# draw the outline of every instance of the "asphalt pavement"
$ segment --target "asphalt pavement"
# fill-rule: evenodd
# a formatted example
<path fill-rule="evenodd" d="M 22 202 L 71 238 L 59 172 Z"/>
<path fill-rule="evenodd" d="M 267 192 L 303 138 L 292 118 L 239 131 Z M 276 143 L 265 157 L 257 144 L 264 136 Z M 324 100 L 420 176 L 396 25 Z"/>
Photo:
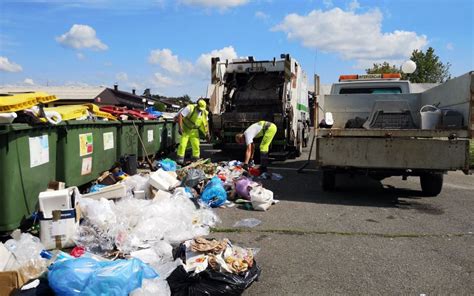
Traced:
<path fill-rule="evenodd" d="M 272 163 L 271 170 L 284 176 L 281 181 L 263 180 L 264 186 L 273 191 L 280 203 L 274 205 L 266 212 L 250 211 L 236 207 L 217 210 L 222 222 L 211 235 L 215 237 L 227 237 L 238 245 L 261 249 L 255 257 L 262 270 L 261 278 L 246 291 L 244 295 L 332 295 L 336 294 L 353 295 L 400 295 L 472 295 L 474 290 L 474 175 L 467 176 L 460 172 L 449 173 L 445 178 L 443 191 L 439 196 L 427 198 L 422 196 L 418 178 L 409 178 L 405 182 L 399 177 L 389 178 L 380 182 L 364 177 L 338 176 L 336 182 L 337 190 L 333 192 L 322 192 L 320 185 L 320 174 L 311 163 L 303 173 L 298 173 L 297 168 L 304 164 L 308 156 L 308 150 L 298 159 Z M 262 223 L 254 228 L 234 228 L 234 223 L 245 218 L 257 218 Z M 206 155 L 216 160 L 230 158 L 217 150 L 206 149 Z"/>

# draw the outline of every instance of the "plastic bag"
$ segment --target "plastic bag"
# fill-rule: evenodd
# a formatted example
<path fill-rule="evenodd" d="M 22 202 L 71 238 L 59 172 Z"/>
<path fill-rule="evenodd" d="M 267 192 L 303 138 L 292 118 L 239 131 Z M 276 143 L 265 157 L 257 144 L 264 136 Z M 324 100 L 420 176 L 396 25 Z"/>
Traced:
<path fill-rule="evenodd" d="M 264 188 L 261 186 L 257 186 L 252 188 L 250 192 L 250 199 L 254 210 L 263 211 L 265 211 L 272 205 L 273 201 L 273 192 Z"/>
<path fill-rule="evenodd" d="M 206 204 L 212 207 L 218 207 L 222 205 L 227 199 L 227 193 L 223 186 L 222 182 L 219 178 L 215 176 L 209 182 L 204 189 L 201 196 L 201 200 Z"/>
<path fill-rule="evenodd" d="M 11 239 L 5 242 L 4 246 L 14 255 L 15 261 L 11 266 L 7 266 L 12 270 L 17 270 L 21 275 L 24 281 L 37 278 L 47 269 L 47 260 L 41 257 L 41 252 L 45 249 L 44 245 L 40 242 L 39 238 L 35 237 L 28 233 L 19 233 L 18 230 L 11 235 L 16 239 Z"/>
<path fill-rule="evenodd" d="M 209 268 L 197 274 L 188 273 L 185 271 L 183 266 L 178 266 L 167 279 L 172 295 L 178 296 L 197 295 L 241 295 L 256 279 L 257 281 L 262 269 L 258 266 L 255 261 L 251 269 L 241 275 L 219 272 L 209 269 Z"/>
<path fill-rule="evenodd" d="M 50 268 L 48 275 L 49 285 L 57 295 L 121 295 L 127 295 L 134 290 L 142 286 L 142 279 L 150 279 L 158 277 L 158 274 L 150 267 L 137 259 L 109 261 L 98 261 L 88 258 L 77 258 L 68 260 L 55 262 Z"/>
<path fill-rule="evenodd" d="M 255 186 L 259 185 L 259 184 L 246 177 L 242 177 L 236 181 L 235 185 L 235 189 L 238 195 L 245 199 L 250 200 L 250 190 Z"/>
<path fill-rule="evenodd" d="M 175 161 L 167 158 L 166 159 L 160 160 L 159 163 L 164 171 L 176 171 L 177 167 L 177 165 Z"/>
<path fill-rule="evenodd" d="M 186 176 L 183 181 L 183 185 L 187 187 L 193 187 L 197 186 L 200 182 L 206 179 L 205 173 L 202 170 L 198 169 L 189 169 Z"/>
<path fill-rule="evenodd" d="M 233 227 L 247 227 L 252 228 L 257 226 L 262 223 L 261 222 L 261 221 L 255 218 L 247 218 L 239 221 L 234 224 Z"/>

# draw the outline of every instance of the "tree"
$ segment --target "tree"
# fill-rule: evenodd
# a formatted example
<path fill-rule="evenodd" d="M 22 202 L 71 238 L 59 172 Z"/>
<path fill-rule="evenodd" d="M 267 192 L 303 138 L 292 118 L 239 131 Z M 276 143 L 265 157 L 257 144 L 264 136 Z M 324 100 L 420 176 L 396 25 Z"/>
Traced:
<path fill-rule="evenodd" d="M 409 75 L 410 81 L 416 83 L 441 83 L 451 78 L 450 74 L 449 69 L 451 65 L 450 63 L 443 64 L 435 53 L 433 48 L 429 47 L 425 53 L 421 50 L 415 50 L 413 51 L 410 59 L 416 63 L 417 67 L 416 71 L 412 74 Z"/>
<path fill-rule="evenodd" d="M 401 70 L 394 65 L 390 65 L 388 62 L 384 62 L 380 64 L 376 63 L 373 64 L 373 67 L 365 70 L 367 74 L 374 74 L 393 73 L 401 73 Z"/>
<path fill-rule="evenodd" d="M 374 63 L 372 68 L 366 69 L 367 74 L 397 73 L 401 73 L 404 80 L 407 79 L 414 83 L 441 83 L 451 78 L 449 70 L 451 64 L 449 63 L 443 64 L 435 53 L 433 48 L 429 47 L 426 51 L 426 53 L 421 50 L 414 50 L 411 55 L 410 59 L 416 63 L 417 67 L 416 71 L 411 74 L 402 73 L 400 68 L 399 68 L 394 65 L 390 65 L 387 61 L 380 64 Z"/>

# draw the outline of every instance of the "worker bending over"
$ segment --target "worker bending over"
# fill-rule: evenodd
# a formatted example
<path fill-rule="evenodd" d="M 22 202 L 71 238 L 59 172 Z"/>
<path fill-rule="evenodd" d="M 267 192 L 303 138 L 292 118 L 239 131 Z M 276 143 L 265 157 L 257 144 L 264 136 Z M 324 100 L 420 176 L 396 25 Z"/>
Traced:
<path fill-rule="evenodd" d="M 248 167 L 249 162 L 253 160 L 255 148 L 254 139 L 257 138 L 263 137 L 260 146 L 260 167 L 262 171 L 265 171 L 267 167 L 269 162 L 268 155 L 269 147 L 277 131 L 276 124 L 263 120 L 253 124 L 246 129 L 244 133 L 238 133 L 235 137 L 237 143 L 242 144 L 246 143 L 246 148 L 244 166 Z"/>
<path fill-rule="evenodd" d="M 190 104 L 181 110 L 178 116 L 179 133 L 181 134 L 181 138 L 177 153 L 178 158 L 177 161 L 180 164 L 184 164 L 184 159 L 188 140 L 191 144 L 192 150 L 192 157 L 193 161 L 199 159 L 200 155 L 200 144 L 199 135 L 201 131 L 206 137 L 208 142 L 210 139 L 208 121 L 208 112 L 206 109 L 206 103 L 203 99 L 199 99 L 196 104 Z"/>

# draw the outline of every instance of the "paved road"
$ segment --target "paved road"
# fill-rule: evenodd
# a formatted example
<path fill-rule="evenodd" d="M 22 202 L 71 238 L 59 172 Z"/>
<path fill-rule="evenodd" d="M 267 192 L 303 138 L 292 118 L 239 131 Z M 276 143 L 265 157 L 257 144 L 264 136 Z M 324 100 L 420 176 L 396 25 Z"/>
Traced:
<path fill-rule="evenodd" d="M 466 295 L 474 293 L 474 176 L 466 176 L 461 173 L 451 173 L 446 176 L 443 192 L 437 198 L 422 198 L 418 179 L 413 177 L 404 182 L 399 178 L 390 178 L 380 182 L 360 177 L 355 178 L 343 177 L 337 179 L 338 191 L 329 193 L 320 190 L 320 174 L 311 165 L 306 173 L 298 174 L 295 169 L 302 165 L 307 157 L 306 152 L 300 159 L 272 164 L 273 171 L 285 176 L 282 181 L 264 181 L 265 186 L 273 191 L 280 203 L 271 207 L 268 212 L 255 212 L 237 208 L 217 209 L 223 223 L 218 226 L 222 230 L 212 235 L 219 237 L 228 237 L 240 245 L 260 248 L 257 259 L 262 268 L 261 279 L 246 291 L 246 295 L 289 295 L 376 294 L 444 295 L 449 294 Z M 243 218 L 257 218 L 263 222 L 255 228 L 233 229 L 233 224 Z M 208 150 L 215 159 L 223 157 L 218 153 Z"/>

